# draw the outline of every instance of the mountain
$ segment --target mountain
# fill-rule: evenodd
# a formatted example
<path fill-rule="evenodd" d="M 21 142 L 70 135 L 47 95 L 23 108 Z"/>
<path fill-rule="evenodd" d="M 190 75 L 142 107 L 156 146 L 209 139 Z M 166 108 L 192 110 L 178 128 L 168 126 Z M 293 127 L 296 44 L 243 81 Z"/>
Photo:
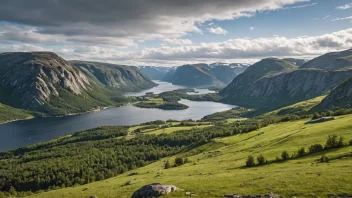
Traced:
<path fill-rule="evenodd" d="M 217 63 L 207 64 L 199 63 L 201 64 L 193 64 L 181 66 L 177 68 L 175 72 L 171 71 L 162 79 L 165 81 L 170 82 L 174 84 L 188 86 L 208 86 L 212 85 L 219 86 L 223 86 L 231 82 L 233 78 L 247 69 L 248 65 L 244 64 L 233 63 L 229 64 L 225 63 L 221 63 Z"/>
<path fill-rule="evenodd" d="M 172 70 L 174 70 L 174 68 L 170 67 L 165 67 L 147 66 L 139 66 L 138 69 L 145 75 L 150 79 L 155 80 L 162 80 L 167 73 Z"/>
<path fill-rule="evenodd" d="M 70 63 L 76 67 L 80 68 L 86 75 L 92 77 L 100 82 L 109 88 L 116 89 L 120 91 L 137 91 L 150 88 L 157 85 L 153 82 L 136 67 L 132 66 L 128 66 L 120 65 L 105 63 L 94 62 L 82 61 L 70 61 Z"/>
<path fill-rule="evenodd" d="M 214 85 L 218 85 L 220 86 L 224 84 L 214 76 L 212 72 L 210 67 L 206 64 L 194 64 L 192 65 L 186 65 L 178 67 L 175 72 L 172 78 L 172 83 L 177 85 L 192 86 L 199 86 Z"/>
<path fill-rule="evenodd" d="M 347 69 L 352 67 L 352 49 L 351 49 L 339 52 L 332 52 L 316 58 L 308 62 L 301 66 L 301 68 L 317 68 L 319 69 L 330 70 Z"/>
<path fill-rule="evenodd" d="M 153 83 L 145 77 L 135 68 L 131 69 L 124 67 L 119 70 L 95 69 L 89 70 L 83 66 L 78 67 L 60 57 L 56 54 L 51 52 L 17 52 L 13 53 L 0 53 L 0 103 L 12 106 L 18 108 L 41 112 L 50 115 L 63 115 L 88 111 L 100 106 L 109 106 L 115 103 L 111 99 L 111 97 L 118 94 L 117 91 L 121 91 L 133 84 L 137 85 L 133 88 L 144 88 L 153 86 Z M 111 79 L 112 75 L 116 79 L 122 76 L 124 84 L 120 85 Z M 144 87 L 140 86 L 139 82 L 150 82 Z M 114 86 L 116 89 L 109 89 Z M 101 70 L 109 71 L 105 73 Z"/>
<path fill-rule="evenodd" d="M 256 63 L 249 67 L 241 74 L 235 77 L 231 83 L 220 92 L 220 94 L 225 95 L 231 96 L 233 94 L 241 92 L 239 91 L 244 91 L 250 87 L 256 80 L 268 74 L 285 71 L 297 69 L 297 66 L 293 64 L 292 63 L 281 59 L 271 58 L 266 58 Z"/>
<path fill-rule="evenodd" d="M 325 94 L 331 90 L 352 75 L 352 71 L 349 67 L 348 63 L 344 65 L 339 65 L 336 70 L 328 70 L 310 66 L 313 62 L 324 62 L 320 59 L 331 61 L 326 59 L 326 55 L 324 55 L 306 63 L 299 68 L 295 65 L 285 60 L 275 59 L 265 59 L 248 68 L 245 72 L 235 78 L 235 80 L 219 93 L 224 96 L 223 102 L 257 108 L 274 108 L 291 104 Z M 346 52 L 340 52 L 343 54 Z"/>
<path fill-rule="evenodd" d="M 288 58 L 284 58 L 283 60 L 290 62 L 300 67 L 300 66 L 304 65 L 307 61 L 306 59 L 302 59 Z"/>
<path fill-rule="evenodd" d="M 164 76 L 161 80 L 162 81 L 166 82 L 170 82 L 171 84 L 174 75 L 176 71 L 176 68 L 171 68 Z"/>
<path fill-rule="evenodd" d="M 319 109 L 332 109 L 344 107 L 351 107 L 352 103 L 352 77 L 350 78 L 331 91 L 331 93 L 316 107 Z"/>

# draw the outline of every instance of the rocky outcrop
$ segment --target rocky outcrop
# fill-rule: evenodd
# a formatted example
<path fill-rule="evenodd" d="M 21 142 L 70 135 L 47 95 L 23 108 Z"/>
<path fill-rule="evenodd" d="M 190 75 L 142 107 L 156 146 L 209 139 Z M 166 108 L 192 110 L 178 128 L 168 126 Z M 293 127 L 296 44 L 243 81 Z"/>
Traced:
<path fill-rule="evenodd" d="M 327 97 L 323 99 L 323 101 L 316 107 L 319 109 L 333 109 L 346 107 L 350 107 L 352 104 L 352 78 L 350 78 L 344 82 L 337 87 L 333 90 L 331 92 Z"/>
<path fill-rule="evenodd" d="M 177 187 L 172 185 L 163 185 L 159 183 L 155 183 L 147 185 L 146 185 L 142 187 L 132 194 L 131 198 L 137 198 L 154 197 L 159 197 L 173 192 L 177 190 Z"/>
<path fill-rule="evenodd" d="M 17 106 L 27 107 L 33 109 L 44 104 L 49 101 L 51 96 L 59 96 L 59 88 L 67 90 L 75 95 L 79 95 L 86 90 L 90 83 L 86 75 L 66 61 L 54 53 L 48 52 L 30 52 L 26 53 L 22 52 L 17 52 L 15 53 L 4 53 L 0 54 L 0 89 L 4 92 L 6 92 L 7 97 L 12 99 L 16 98 L 14 102 L 18 102 Z"/>
<path fill-rule="evenodd" d="M 143 74 L 137 67 L 120 65 L 105 63 L 94 62 L 82 61 L 71 61 L 70 63 L 75 66 L 81 69 L 89 76 L 93 77 L 103 84 L 109 88 L 117 89 L 121 91 L 137 91 L 150 88 L 157 85 Z"/>
<path fill-rule="evenodd" d="M 335 120 L 335 118 L 333 117 L 324 117 L 320 118 L 312 120 L 306 122 L 305 124 L 312 124 L 325 122 Z"/>

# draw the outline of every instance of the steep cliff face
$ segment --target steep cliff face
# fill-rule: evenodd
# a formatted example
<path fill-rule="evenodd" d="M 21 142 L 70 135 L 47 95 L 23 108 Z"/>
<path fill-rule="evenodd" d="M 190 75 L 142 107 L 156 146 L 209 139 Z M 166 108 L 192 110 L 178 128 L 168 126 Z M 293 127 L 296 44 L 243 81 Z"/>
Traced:
<path fill-rule="evenodd" d="M 351 68 L 352 66 L 352 49 L 351 49 L 339 52 L 332 52 L 316 58 L 312 60 L 301 66 L 301 68 L 315 68 L 327 70 L 335 70 L 347 68 Z"/>
<path fill-rule="evenodd" d="M 352 78 L 349 78 L 349 79 L 345 81 L 337 87 L 331 91 L 331 93 L 316 107 L 319 109 L 331 109 L 345 107 L 351 107 L 352 103 Z"/>
<path fill-rule="evenodd" d="M 57 55 L 50 52 L 34 52 L 25 53 L 19 52 L 17 53 L 4 53 L 0 54 L 0 89 L 2 92 L 0 100 L 9 103 L 18 103 L 12 105 L 33 109 L 44 104 L 49 101 L 51 96 L 59 96 L 59 88 L 67 90 L 75 95 L 81 95 L 87 88 L 90 84 L 87 76 Z"/>
<path fill-rule="evenodd" d="M 171 70 L 167 72 L 161 80 L 161 81 L 168 82 L 172 83 L 172 80 L 174 75 L 176 71 L 176 68 L 172 68 Z"/>
<path fill-rule="evenodd" d="M 69 62 L 55 54 L 50 52 L 19 52 L 17 53 L 4 53 L 0 54 L 0 102 L 11 106 L 41 112 L 50 115 L 62 115 L 74 113 L 79 113 L 91 110 L 98 107 L 116 104 L 111 98 L 119 94 L 123 91 L 130 91 L 144 89 L 156 85 L 146 77 L 135 67 L 119 66 L 101 63 L 79 62 Z"/>
<path fill-rule="evenodd" d="M 343 52 L 339 55 L 331 53 L 335 55 L 324 55 L 308 62 L 298 69 L 287 64 L 287 61 L 283 60 L 266 59 L 259 62 L 250 67 L 242 74 L 236 77 L 233 82 L 220 92 L 224 97 L 223 101 L 229 103 L 258 108 L 274 108 L 309 99 L 327 93 L 346 79 L 352 75 L 352 70 L 348 61 L 344 61 L 344 65 L 340 61 L 337 67 L 330 66 L 335 62 L 325 57 L 329 57 L 335 60 L 338 57 L 345 59 L 346 52 Z M 325 60 L 329 66 L 318 64 L 321 68 L 317 66 L 312 66 L 318 63 L 323 63 Z M 338 68 L 334 70 L 330 69 Z"/>
<path fill-rule="evenodd" d="M 117 89 L 121 91 L 136 91 L 150 88 L 157 85 L 143 74 L 137 67 L 129 66 L 118 65 L 105 63 L 94 62 L 82 61 L 71 61 L 70 63 L 75 66 L 81 69 L 89 76 L 91 76 L 109 88 Z"/>

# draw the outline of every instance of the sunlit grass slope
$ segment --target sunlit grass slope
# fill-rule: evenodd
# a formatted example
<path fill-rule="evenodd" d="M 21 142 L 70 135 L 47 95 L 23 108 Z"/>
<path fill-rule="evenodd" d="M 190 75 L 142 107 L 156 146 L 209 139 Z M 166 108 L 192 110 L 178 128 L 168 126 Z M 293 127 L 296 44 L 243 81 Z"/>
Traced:
<path fill-rule="evenodd" d="M 246 158 L 250 155 L 257 156 L 262 153 L 268 160 L 273 160 L 285 150 L 292 154 L 302 147 L 307 149 L 310 145 L 318 143 L 324 145 L 328 135 L 344 136 L 346 142 L 352 139 L 352 115 L 338 117 L 333 121 L 317 124 L 306 125 L 304 120 L 275 124 L 250 133 L 219 139 L 198 148 L 201 152 L 190 151 L 181 155 L 186 156 L 192 153 L 200 153 L 188 157 L 191 162 L 175 168 L 163 169 L 165 159 L 149 165 L 126 173 L 114 178 L 81 186 L 42 193 L 31 196 L 37 198 L 54 197 L 87 197 L 94 195 L 101 197 L 130 197 L 134 191 L 146 184 L 157 182 L 175 185 L 182 189 L 196 193 L 197 197 L 219 197 L 227 193 L 256 194 L 274 192 L 285 197 L 311 197 L 315 196 L 326 197 L 328 193 L 351 193 L 352 175 L 352 158 L 348 157 L 332 160 L 328 163 L 318 163 L 317 159 L 324 154 L 331 158 L 341 155 L 352 154 L 352 146 L 330 150 L 283 162 L 250 168 L 243 168 Z M 181 191 L 165 197 L 186 197 L 185 192 Z M 126 182 L 132 180 L 137 184 L 124 186 Z M 174 158 L 170 158 L 171 163 Z M 86 187 L 88 190 L 83 191 Z"/>

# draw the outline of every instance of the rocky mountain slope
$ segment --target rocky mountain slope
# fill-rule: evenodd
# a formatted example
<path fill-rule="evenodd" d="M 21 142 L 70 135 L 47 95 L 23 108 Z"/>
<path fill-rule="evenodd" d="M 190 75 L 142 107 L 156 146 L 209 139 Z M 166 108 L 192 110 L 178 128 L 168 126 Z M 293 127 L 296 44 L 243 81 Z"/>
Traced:
<path fill-rule="evenodd" d="M 223 102 L 258 108 L 274 108 L 291 104 L 325 94 L 341 83 L 352 75 L 352 69 L 349 68 L 349 63 L 345 61 L 345 65 L 341 63 L 335 67 L 331 66 L 327 67 L 324 65 L 314 63 L 321 63 L 325 61 L 329 63 L 340 62 L 338 59 L 348 59 L 348 57 L 343 57 L 347 54 L 345 50 L 344 52 L 332 53 L 334 56 L 327 55 L 333 60 L 328 60 L 326 55 L 324 55 L 306 63 L 302 67 L 298 68 L 288 61 L 276 59 L 265 59 L 248 68 L 244 73 L 236 77 L 233 82 L 220 92 L 224 97 Z"/>
<path fill-rule="evenodd" d="M 333 90 L 331 92 L 317 107 L 319 109 L 332 109 L 344 107 L 350 107 L 352 104 L 352 78 L 350 78 L 344 82 L 337 87 Z"/>
<path fill-rule="evenodd" d="M 136 68 L 121 67 L 119 72 L 112 69 L 105 73 L 99 72 L 98 65 L 95 69 L 93 73 L 83 66 L 78 67 L 65 60 L 54 53 L 50 52 L 18 52 L 14 53 L 0 53 L 0 102 L 9 105 L 13 107 L 27 109 L 40 112 L 51 115 L 63 115 L 73 113 L 78 113 L 88 111 L 100 106 L 108 106 L 114 104 L 110 97 L 116 93 L 116 89 L 121 90 L 134 84 L 134 88 L 145 88 L 140 83 L 148 82 L 146 88 L 153 86 L 152 82 L 141 74 L 140 74 Z M 116 81 L 112 81 L 112 75 L 115 79 L 122 78 L 121 85 Z M 115 90 L 109 89 L 112 87 L 116 88 Z M 126 83 L 128 78 L 130 83 Z M 106 69 L 104 67 L 101 71 Z"/>
<path fill-rule="evenodd" d="M 301 66 L 303 65 L 308 61 L 304 59 L 288 58 L 284 58 L 283 60 L 290 62 L 300 67 Z"/>
<path fill-rule="evenodd" d="M 172 68 L 171 70 L 167 72 L 161 80 L 162 81 L 166 82 L 170 82 L 171 84 L 174 75 L 176 71 L 176 68 Z"/>
<path fill-rule="evenodd" d="M 175 70 L 175 68 L 171 67 L 165 67 L 147 66 L 139 66 L 138 69 L 145 75 L 150 79 L 153 80 L 162 80 L 167 73 L 172 70 Z"/>
<path fill-rule="evenodd" d="M 231 82 L 233 78 L 244 71 L 248 66 L 245 64 L 234 64 L 216 63 L 211 64 L 198 64 L 186 65 L 178 67 L 174 73 L 171 70 L 163 79 L 174 84 L 180 85 L 191 86 L 223 86 Z"/>
<path fill-rule="evenodd" d="M 301 66 L 301 68 L 315 68 L 327 70 L 334 70 L 341 69 L 352 68 L 352 49 L 351 49 L 339 52 L 332 52 L 316 58 L 308 62 Z"/>
<path fill-rule="evenodd" d="M 130 66 L 119 65 L 106 63 L 93 62 L 83 61 L 70 61 L 71 64 L 81 69 L 88 76 L 93 77 L 103 84 L 109 88 L 116 89 L 120 91 L 136 91 L 150 88 L 157 85 L 154 83 L 136 67 Z"/>

